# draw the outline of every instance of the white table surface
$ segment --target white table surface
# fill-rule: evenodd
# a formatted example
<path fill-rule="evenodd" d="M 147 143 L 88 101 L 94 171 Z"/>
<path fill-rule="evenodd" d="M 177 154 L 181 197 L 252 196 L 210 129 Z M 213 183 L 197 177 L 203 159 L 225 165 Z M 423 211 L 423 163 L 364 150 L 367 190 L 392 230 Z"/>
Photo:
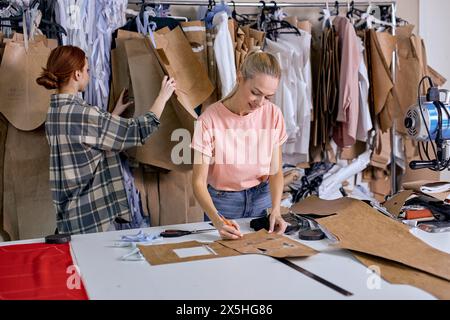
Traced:
<path fill-rule="evenodd" d="M 373 289 L 374 274 L 345 250 L 330 250 L 307 258 L 289 259 L 294 263 L 353 293 L 349 298 L 304 275 L 272 258 L 260 255 L 246 255 L 191 262 L 152 266 L 146 261 L 120 261 L 120 257 L 129 252 L 131 248 L 116 248 L 111 245 L 126 234 L 136 234 L 139 230 L 126 230 L 73 236 L 71 243 L 74 262 L 79 267 L 83 281 L 90 299 L 143 299 L 200 300 L 211 299 L 216 300 L 239 299 L 265 300 L 316 299 L 433 299 L 435 297 L 420 289 L 406 285 L 393 285 L 381 279 L 375 279 L 380 284 Z M 412 233 L 437 249 L 450 253 L 450 232 L 435 234 L 426 233 L 418 229 L 411 229 Z M 219 239 L 218 233 L 214 231 L 209 233 L 185 236 L 177 238 L 166 238 L 157 244 L 192 240 L 205 241 L 214 241 Z M 183 229 L 187 230 L 212 228 L 208 223 L 197 223 L 141 229 L 145 232 L 157 232 L 167 229 Z M 298 241 L 319 251 L 330 247 L 327 239 L 319 241 Z M 239 223 L 243 232 L 250 232 L 249 219 L 241 219 Z M 37 242 L 43 239 L 0 243 L 2 245 Z"/>

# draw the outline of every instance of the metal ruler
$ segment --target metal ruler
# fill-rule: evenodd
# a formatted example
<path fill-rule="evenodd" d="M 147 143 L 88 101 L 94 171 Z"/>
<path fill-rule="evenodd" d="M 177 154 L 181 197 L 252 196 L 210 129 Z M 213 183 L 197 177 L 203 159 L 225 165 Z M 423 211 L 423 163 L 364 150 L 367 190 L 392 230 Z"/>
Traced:
<path fill-rule="evenodd" d="M 274 258 L 277 260 L 286 265 L 307 276 L 314 280 L 315 280 L 331 289 L 336 291 L 341 294 L 345 296 L 351 296 L 354 294 L 338 286 L 307 270 L 297 265 L 290 261 L 285 258 Z"/>

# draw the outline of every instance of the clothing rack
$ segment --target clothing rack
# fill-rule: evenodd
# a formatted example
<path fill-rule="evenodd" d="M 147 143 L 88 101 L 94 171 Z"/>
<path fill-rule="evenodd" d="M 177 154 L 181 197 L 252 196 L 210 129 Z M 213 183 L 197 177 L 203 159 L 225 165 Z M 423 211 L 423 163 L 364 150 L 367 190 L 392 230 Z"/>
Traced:
<path fill-rule="evenodd" d="M 322 8 L 328 6 L 332 7 L 335 5 L 335 1 L 321 2 L 275 2 L 277 3 L 270 2 L 266 2 L 263 6 L 263 2 L 237 2 L 229 1 L 225 2 L 228 6 L 245 7 L 263 7 L 264 5 L 267 7 L 295 7 L 316 8 L 314 7 Z M 208 6 L 211 2 L 202 0 L 182 1 L 172 0 L 155 1 L 144 1 L 128 1 L 129 4 L 143 4 L 168 5 L 191 6 Z M 386 1 L 382 2 L 374 1 L 366 2 L 359 2 L 355 1 L 353 6 L 364 6 L 366 7 L 370 5 L 383 6 L 391 6 L 396 5 L 396 1 Z M 338 1 L 339 5 L 348 5 L 347 1 Z M 216 4 L 220 4 L 221 2 L 217 0 Z"/>
<path fill-rule="evenodd" d="M 231 7 L 245 7 L 268 8 L 272 7 L 285 8 L 323 8 L 328 7 L 333 8 L 336 3 L 341 7 L 345 7 L 351 2 L 347 1 L 337 1 L 315 2 L 252 2 L 224 1 L 224 3 Z M 147 1 L 143 0 L 139 1 L 130 0 L 128 4 L 144 4 L 165 5 L 188 6 L 208 6 L 212 4 L 218 4 L 223 3 L 218 0 L 217 2 L 213 1 L 197 0 L 185 1 L 169 0 L 157 1 Z M 392 25 L 391 32 L 394 37 L 396 34 L 396 16 L 397 0 L 391 1 L 354 1 L 354 7 L 368 7 L 369 5 L 378 6 L 390 6 L 392 11 Z M 398 190 L 397 171 L 394 152 L 394 146 L 396 145 L 395 134 L 396 127 L 394 122 L 391 131 L 391 184 L 391 195 L 395 194 Z M 396 74 L 395 62 L 391 67 L 391 73 L 393 81 L 395 84 Z M 393 61 L 396 61 L 397 49 L 393 53 Z"/>

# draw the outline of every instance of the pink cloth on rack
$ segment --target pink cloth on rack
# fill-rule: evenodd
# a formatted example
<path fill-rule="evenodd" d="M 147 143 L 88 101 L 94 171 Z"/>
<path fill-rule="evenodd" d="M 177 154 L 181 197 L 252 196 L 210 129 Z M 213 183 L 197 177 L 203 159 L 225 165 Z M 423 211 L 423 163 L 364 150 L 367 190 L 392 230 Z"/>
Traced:
<path fill-rule="evenodd" d="M 354 27 L 348 19 L 344 17 L 337 16 L 334 20 L 333 24 L 339 36 L 339 48 L 341 60 L 340 67 L 339 100 L 337 121 L 338 125 L 334 130 L 333 137 L 337 145 L 341 147 L 345 147 L 353 145 L 356 141 L 356 136 L 358 124 L 359 110 L 359 68 L 361 61 L 360 48 L 358 43 L 359 40 Z"/>

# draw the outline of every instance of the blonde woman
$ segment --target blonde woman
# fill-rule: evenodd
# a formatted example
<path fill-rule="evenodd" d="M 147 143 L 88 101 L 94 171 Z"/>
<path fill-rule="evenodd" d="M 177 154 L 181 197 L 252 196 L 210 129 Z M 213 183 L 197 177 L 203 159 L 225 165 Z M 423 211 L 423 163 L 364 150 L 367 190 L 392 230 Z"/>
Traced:
<path fill-rule="evenodd" d="M 282 71 L 274 55 L 258 51 L 249 54 L 238 72 L 236 86 L 230 95 L 208 107 L 198 120 L 191 146 L 194 150 L 195 160 L 193 171 L 193 188 L 196 197 L 208 217 L 224 239 L 237 239 L 242 236 L 239 226 L 235 219 L 264 216 L 271 207 L 270 232 L 283 233 L 287 226 L 280 213 L 280 205 L 283 188 L 283 176 L 281 162 L 281 146 L 287 139 L 284 118 L 279 108 L 269 101 L 276 93 Z"/>

